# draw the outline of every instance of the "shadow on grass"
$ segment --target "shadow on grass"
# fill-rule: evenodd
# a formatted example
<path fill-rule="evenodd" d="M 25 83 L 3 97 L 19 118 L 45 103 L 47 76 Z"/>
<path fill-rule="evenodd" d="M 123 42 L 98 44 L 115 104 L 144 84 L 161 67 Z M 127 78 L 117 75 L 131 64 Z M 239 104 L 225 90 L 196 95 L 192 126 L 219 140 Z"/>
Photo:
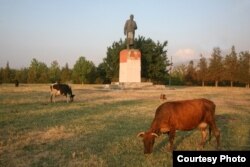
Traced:
<path fill-rule="evenodd" d="M 181 145 L 185 138 L 187 138 L 193 134 L 195 130 L 190 130 L 192 131 L 177 131 L 175 136 L 174 143 L 174 150 L 180 150 L 178 149 L 179 145 Z M 169 142 L 169 138 L 168 134 L 162 134 L 160 141 L 161 139 L 161 141 L 156 144 L 158 145 L 155 145 L 155 149 L 153 149 L 157 152 L 169 152 L 169 150 L 167 150 L 167 146 Z M 197 146 L 193 145 L 195 146 L 189 146 L 194 148 Z"/>
<path fill-rule="evenodd" d="M 249 118 L 244 115 L 238 114 L 225 114 L 221 115 L 217 115 L 217 123 L 219 128 L 221 132 L 221 149 L 224 150 L 249 150 L 250 148 L 250 125 Z"/>

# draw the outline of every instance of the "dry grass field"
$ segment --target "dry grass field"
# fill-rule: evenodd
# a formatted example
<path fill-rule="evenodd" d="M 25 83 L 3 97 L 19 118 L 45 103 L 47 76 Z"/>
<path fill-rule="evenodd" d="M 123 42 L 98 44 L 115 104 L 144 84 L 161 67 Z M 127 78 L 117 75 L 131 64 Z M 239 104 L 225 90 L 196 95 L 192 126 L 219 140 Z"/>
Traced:
<path fill-rule="evenodd" d="M 167 101 L 200 98 L 207 98 L 215 102 L 216 106 L 216 121 L 218 126 L 221 131 L 221 150 L 250 150 L 250 89 L 240 88 L 188 87 L 175 87 L 174 89 L 155 87 L 145 89 L 115 90 L 105 89 L 103 85 L 71 85 L 75 95 L 75 101 L 72 103 L 66 103 L 65 97 L 58 97 L 56 103 L 49 103 L 49 84 L 21 85 L 17 88 L 12 85 L 6 85 L 4 84 L 0 86 L 0 166 L 8 167 L 47 166 L 58 166 L 111 167 L 124 166 L 131 167 L 172 166 L 172 154 L 165 151 L 164 147 L 167 143 L 167 136 L 163 135 L 156 140 L 153 153 L 149 156 L 144 156 L 143 151 L 143 145 L 141 139 L 136 137 L 137 133 L 148 129 L 153 119 L 155 110 L 162 102 L 159 98 L 161 93 L 167 94 Z M 200 134 L 198 130 L 186 132 L 177 132 L 175 140 L 175 146 L 176 150 L 196 150 L 197 144 L 200 140 Z M 215 150 L 215 139 L 213 138 L 211 143 L 206 143 L 204 150 Z"/>

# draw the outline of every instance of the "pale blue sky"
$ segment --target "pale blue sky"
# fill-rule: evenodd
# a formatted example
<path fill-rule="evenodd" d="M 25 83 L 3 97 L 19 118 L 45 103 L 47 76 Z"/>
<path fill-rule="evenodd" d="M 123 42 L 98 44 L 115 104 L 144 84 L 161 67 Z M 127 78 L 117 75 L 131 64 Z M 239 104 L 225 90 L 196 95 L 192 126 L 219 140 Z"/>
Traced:
<path fill-rule="evenodd" d="M 232 45 L 236 45 L 236 51 L 250 51 L 250 0 L 124 0 L 122 1 L 116 0 L 11 0 L 0 0 L 0 67 L 5 67 L 8 60 L 12 68 L 28 67 L 33 58 L 46 63 L 49 67 L 53 60 L 57 60 L 61 67 L 68 63 L 71 68 L 79 57 L 83 56 L 92 61 L 97 65 L 102 62 L 106 55 L 107 47 L 112 45 L 113 41 L 117 41 L 121 38 L 124 39 L 123 31 L 124 23 L 128 19 L 130 14 L 134 14 L 138 27 L 136 32 L 136 36 L 140 35 L 154 40 L 162 42 L 166 40 L 169 42 L 167 49 L 168 55 L 173 57 L 173 62 L 176 63 L 193 59 L 198 59 L 201 53 L 208 57 L 211 53 L 213 48 L 218 46 L 222 49 L 224 54 L 228 53 Z"/>

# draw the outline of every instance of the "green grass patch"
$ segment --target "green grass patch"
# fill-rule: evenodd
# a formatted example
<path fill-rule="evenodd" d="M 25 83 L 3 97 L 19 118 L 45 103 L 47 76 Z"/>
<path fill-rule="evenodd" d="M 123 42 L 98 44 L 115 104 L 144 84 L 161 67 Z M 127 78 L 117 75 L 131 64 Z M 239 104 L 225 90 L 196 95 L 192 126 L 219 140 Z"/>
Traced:
<path fill-rule="evenodd" d="M 71 103 L 66 103 L 65 98 L 61 97 L 56 103 L 49 103 L 49 89 L 48 85 L 24 85 L 16 89 L 8 85 L 1 85 L 0 90 L 1 95 L 0 100 L 0 166 L 12 167 L 13 166 L 61 166 L 94 166 L 98 167 L 115 166 L 134 166 L 143 167 L 172 166 L 172 154 L 165 151 L 165 147 L 168 142 L 168 136 L 164 135 L 160 136 L 156 141 L 153 153 L 149 156 L 143 155 L 143 145 L 141 139 L 136 137 L 137 133 L 148 129 L 154 116 L 155 110 L 162 102 L 159 98 L 160 93 L 166 93 L 168 100 L 174 100 L 198 98 L 208 98 L 214 101 L 216 105 L 216 121 L 218 126 L 221 131 L 221 150 L 250 150 L 250 121 L 250 105 L 249 101 L 250 93 L 249 89 L 229 88 L 217 88 L 183 87 L 172 90 L 167 89 L 125 90 L 106 90 L 102 89 L 102 85 L 96 86 L 72 85 L 73 91 L 76 96 L 75 102 Z M 175 141 L 175 149 L 180 150 L 196 150 L 201 138 L 200 132 L 196 130 L 185 132 L 177 131 Z M 215 150 L 215 137 L 211 142 L 206 144 L 204 150 Z"/>

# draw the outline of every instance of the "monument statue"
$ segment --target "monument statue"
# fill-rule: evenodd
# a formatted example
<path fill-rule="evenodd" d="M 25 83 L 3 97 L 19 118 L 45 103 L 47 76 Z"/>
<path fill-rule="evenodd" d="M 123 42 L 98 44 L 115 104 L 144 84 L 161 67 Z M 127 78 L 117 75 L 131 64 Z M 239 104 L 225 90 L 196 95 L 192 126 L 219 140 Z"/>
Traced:
<path fill-rule="evenodd" d="M 134 46 L 134 42 L 135 30 L 137 29 L 137 25 L 135 21 L 134 20 L 133 21 L 134 17 L 131 13 L 130 18 L 130 19 L 126 21 L 124 28 L 124 35 L 126 35 L 127 36 L 126 41 L 127 45 L 127 49 L 129 49 L 133 47 Z"/>
<path fill-rule="evenodd" d="M 126 41 L 127 49 L 124 49 L 120 51 L 119 56 L 119 62 L 120 60 L 119 69 L 119 83 L 140 83 L 141 81 L 141 53 L 139 49 L 134 49 L 134 44 L 135 30 L 137 29 L 137 25 L 135 21 L 134 20 L 133 21 L 134 17 L 133 15 L 130 15 L 130 19 L 126 21 L 124 28 L 124 35 L 126 35 Z"/>

